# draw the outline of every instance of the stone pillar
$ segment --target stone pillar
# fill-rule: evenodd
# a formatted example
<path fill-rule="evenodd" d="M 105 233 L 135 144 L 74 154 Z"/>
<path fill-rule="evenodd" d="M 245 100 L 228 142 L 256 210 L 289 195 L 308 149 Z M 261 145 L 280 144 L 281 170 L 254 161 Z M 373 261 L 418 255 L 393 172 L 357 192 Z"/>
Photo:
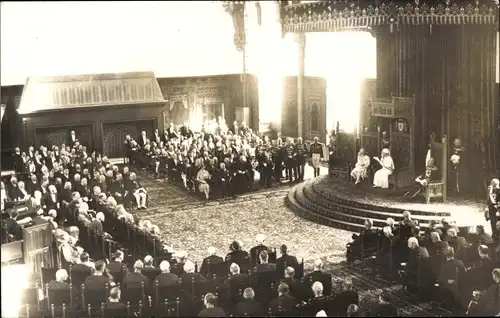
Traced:
<path fill-rule="evenodd" d="M 306 36 L 303 32 L 297 35 L 297 39 L 296 40 L 299 46 L 298 63 L 299 66 L 297 80 L 297 119 L 298 127 L 297 131 L 298 137 L 303 138 L 304 132 L 304 120 L 303 116 L 304 110 L 304 89 L 305 67 L 305 54 Z"/>

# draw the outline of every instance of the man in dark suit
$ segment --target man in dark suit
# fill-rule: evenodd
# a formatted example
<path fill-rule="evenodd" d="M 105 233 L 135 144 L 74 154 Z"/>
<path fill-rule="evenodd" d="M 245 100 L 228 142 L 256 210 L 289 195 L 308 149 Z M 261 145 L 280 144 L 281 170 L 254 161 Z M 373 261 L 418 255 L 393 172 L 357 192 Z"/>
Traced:
<path fill-rule="evenodd" d="M 177 275 L 170 273 L 170 263 L 167 261 L 162 261 L 160 264 L 161 275 L 156 276 L 155 281 L 155 286 L 157 282 L 158 283 L 158 287 L 165 287 L 179 284 L 180 282 L 179 278 Z"/>
<path fill-rule="evenodd" d="M 219 264 L 224 263 L 224 259 L 221 257 L 216 255 L 216 249 L 213 247 L 209 247 L 208 252 L 209 256 L 203 259 L 201 267 L 199 271 L 199 273 L 205 277 L 207 277 L 211 274 L 214 274 L 212 270 L 211 271 L 211 266 Z"/>
<path fill-rule="evenodd" d="M 308 274 L 304 277 L 304 282 L 310 286 L 311 287 L 314 282 L 318 281 L 322 283 L 323 285 L 323 294 L 327 296 L 331 295 L 332 289 L 332 279 L 331 274 L 323 272 L 322 270 L 323 266 L 323 262 L 319 259 L 314 262 L 314 271 Z"/>
<path fill-rule="evenodd" d="M 10 216 L 9 218 L 5 220 L 5 225 L 6 231 L 11 238 L 15 241 L 24 239 L 23 238 L 23 230 L 22 225 L 18 224 L 17 219 L 19 216 L 19 214 L 17 210 L 13 210 L 10 212 Z"/>
<path fill-rule="evenodd" d="M 110 291 L 108 301 L 104 305 L 103 309 L 104 313 L 104 317 L 128 317 L 127 306 L 120 302 L 121 292 L 119 287 L 113 287 Z"/>
<path fill-rule="evenodd" d="M 480 245 L 478 248 L 479 259 L 466 273 L 466 280 L 465 285 L 470 287 L 468 289 L 472 291 L 477 290 L 482 291 L 487 289 L 491 283 L 491 274 L 497 265 L 489 256 L 489 250 L 488 246 L 484 245 Z"/>
<path fill-rule="evenodd" d="M 442 293 L 441 294 L 442 299 L 445 306 L 452 310 L 454 314 L 462 315 L 464 306 L 462 297 L 463 295 L 463 282 L 466 270 L 462 261 L 455 259 L 454 247 L 448 246 L 445 250 L 446 261 L 442 264 L 439 275 L 439 282 Z M 466 296 L 470 298 L 470 295 Z"/>
<path fill-rule="evenodd" d="M 403 286 L 408 289 L 413 289 L 424 284 L 425 280 L 429 280 L 430 269 L 428 266 L 430 265 L 429 260 L 429 254 L 426 248 L 419 245 L 417 238 L 411 236 L 408 240 L 408 247 L 410 251 L 408 259 L 408 263 L 402 263 L 403 269 L 400 273 L 403 279 Z"/>
<path fill-rule="evenodd" d="M 147 255 L 144 259 L 144 267 L 141 272 L 144 275 L 149 279 L 150 286 L 154 286 L 152 285 L 156 277 L 157 276 L 161 274 L 161 270 L 160 269 L 153 266 L 154 259 L 151 255 Z"/>
<path fill-rule="evenodd" d="M 83 252 L 80 256 L 80 260 L 81 262 L 77 264 L 73 264 L 71 267 L 71 281 L 73 285 L 77 288 L 78 288 L 82 285 L 81 284 L 85 282 L 86 278 L 92 275 L 92 271 L 94 267 L 92 267 L 88 266 L 89 259 L 89 255 L 87 252 Z"/>
<path fill-rule="evenodd" d="M 141 131 L 141 135 L 138 139 L 137 142 L 141 149 L 145 148 L 144 147 L 147 143 L 147 138 L 146 133 L 145 131 Z"/>
<path fill-rule="evenodd" d="M 13 155 L 13 159 L 14 169 L 17 175 L 25 171 L 25 167 L 24 161 L 21 155 L 20 148 L 18 147 L 15 148 L 15 152 Z"/>
<path fill-rule="evenodd" d="M 50 281 L 48 284 L 48 289 L 51 290 L 66 290 L 66 288 L 69 292 L 69 285 L 67 282 L 68 278 L 68 274 L 66 270 L 64 269 L 61 269 L 57 270 L 55 280 Z"/>
<path fill-rule="evenodd" d="M 261 306 L 255 299 L 255 291 L 251 288 L 246 288 L 243 293 L 243 300 L 236 304 L 235 311 L 235 315 L 241 317 L 245 316 L 252 317 L 257 317 L 264 316 L 264 312 Z"/>
<path fill-rule="evenodd" d="M 184 273 L 181 277 L 183 284 L 188 284 L 190 287 L 192 282 L 198 282 L 207 280 L 200 274 L 195 272 L 195 265 L 192 261 L 188 260 L 187 260 L 184 265 Z"/>
<path fill-rule="evenodd" d="M 26 182 L 26 188 L 28 193 L 33 197 L 35 191 L 42 191 L 41 186 L 42 185 L 38 182 L 36 174 L 32 174 L 29 181 Z"/>
<path fill-rule="evenodd" d="M 278 316 L 281 314 L 289 312 L 293 309 L 297 302 L 297 301 L 294 297 L 290 295 L 290 291 L 289 286 L 283 282 L 278 285 L 277 291 L 278 293 L 278 297 L 274 298 L 271 302 L 269 306 L 272 314 Z"/>
<path fill-rule="evenodd" d="M 373 309 L 371 313 L 370 314 L 371 317 L 399 317 L 398 309 L 394 305 L 390 303 L 390 294 L 387 290 L 383 290 L 379 296 L 378 303 Z"/>
<path fill-rule="evenodd" d="M 447 241 L 449 245 L 449 246 L 453 247 L 455 257 L 463 261 L 465 259 L 466 255 L 466 251 L 468 247 L 468 244 L 465 238 L 457 235 L 457 230 L 453 228 L 451 228 L 447 230 L 446 242 Z"/>
<path fill-rule="evenodd" d="M 318 281 L 313 283 L 310 291 L 312 296 L 307 302 L 304 307 L 302 307 L 300 311 L 299 316 L 318 316 L 319 312 L 324 311 L 323 316 L 326 316 L 332 312 L 334 312 L 334 305 L 333 299 L 329 296 L 324 295 L 323 290 L 324 292 L 323 284 Z"/>
<path fill-rule="evenodd" d="M 431 242 L 431 243 L 428 248 L 429 254 L 431 258 L 431 259 L 435 259 L 440 263 L 445 260 L 444 253 L 445 247 L 449 246 L 447 241 L 442 241 L 440 235 L 437 231 L 432 231 L 429 235 Z"/>
<path fill-rule="evenodd" d="M 280 278 L 285 276 L 285 270 L 287 267 L 291 267 L 296 271 L 298 271 L 299 265 L 296 257 L 291 255 L 287 254 L 288 250 L 286 245 L 284 243 L 280 248 L 281 257 L 276 260 L 276 266 L 277 274 L 278 274 Z"/>
<path fill-rule="evenodd" d="M 256 237 L 256 243 L 258 244 L 250 249 L 251 265 L 253 267 L 260 263 L 259 256 L 262 251 L 268 251 L 268 247 L 264 245 L 265 235 L 263 234 L 258 234 Z"/>
<path fill-rule="evenodd" d="M 114 279 L 114 282 L 122 284 L 125 277 L 127 273 L 127 268 L 125 264 L 123 264 L 124 255 L 123 251 L 119 250 L 118 250 L 114 253 L 113 258 L 113 260 L 106 266 L 107 270 L 111 275 Z"/>
<path fill-rule="evenodd" d="M 259 257 L 260 262 L 254 269 L 255 272 L 260 273 L 258 272 L 275 271 L 276 269 L 276 264 L 268 263 L 269 256 L 267 250 L 264 250 L 260 252 Z"/>
<path fill-rule="evenodd" d="M 129 273 L 124 280 L 124 287 L 137 288 L 143 283 L 144 285 L 144 289 L 147 294 L 150 289 L 149 282 L 149 281 L 147 277 L 141 273 L 144 266 L 143 262 L 141 260 L 137 260 L 134 264 L 134 271 L 133 273 Z"/>
<path fill-rule="evenodd" d="M 209 293 L 205 295 L 204 302 L 206 308 L 201 311 L 198 315 L 198 317 L 225 317 L 226 315 L 223 309 L 219 307 L 217 307 L 217 298 L 214 294 L 210 293 Z"/>
<path fill-rule="evenodd" d="M 235 263 L 239 265 L 243 272 L 250 270 L 249 265 L 251 264 L 250 263 L 246 261 L 249 260 L 249 255 L 247 251 L 242 250 L 241 243 L 238 241 L 233 241 L 233 242 L 230 246 L 230 248 L 231 252 L 227 254 L 225 259 L 228 264 Z"/>
<path fill-rule="evenodd" d="M 336 296 L 334 300 L 334 311 L 329 313 L 330 315 L 335 316 L 339 316 L 341 317 L 345 315 L 350 305 L 352 304 L 359 305 L 359 296 L 358 291 L 354 290 L 352 281 L 349 277 L 343 280 L 343 290 L 338 294 Z"/>
<path fill-rule="evenodd" d="M 301 301 L 306 299 L 309 295 L 310 294 L 305 291 L 305 287 L 300 280 L 294 277 L 295 273 L 295 269 L 289 266 L 285 270 L 285 277 L 280 281 L 285 284 L 289 287 L 290 295 L 293 297 L 298 301 Z M 306 287 L 309 288 L 309 286 Z"/>
<path fill-rule="evenodd" d="M 85 287 L 85 288 L 89 290 L 96 289 L 103 289 L 106 284 L 109 284 L 110 281 L 108 277 L 104 276 L 103 275 L 103 274 L 105 270 L 105 263 L 101 260 L 100 260 L 95 263 L 95 270 L 93 274 L 93 275 L 86 277 L 84 281 Z"/>
<path fill-rule="evenodd" d="M 73 147 L 76 143 L 79 140 L 76 138 L 76 134 L 75 131 L 71 131 L 68 139 L 68 143 L 67 145 L 72 148 L 73 148 Z"/>

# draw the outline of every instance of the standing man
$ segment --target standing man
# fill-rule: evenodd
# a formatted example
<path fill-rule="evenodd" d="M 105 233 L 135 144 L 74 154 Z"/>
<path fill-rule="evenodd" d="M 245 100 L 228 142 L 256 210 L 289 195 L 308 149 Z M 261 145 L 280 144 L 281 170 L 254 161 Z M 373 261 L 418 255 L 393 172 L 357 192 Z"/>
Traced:
<path fill-rule="evenodd" d="M 297 173 L 295 161 L 296 154 L 295 149 L 292 138 L 289 138 L 284 148 L 284 161 L 286 170 L 286 174 L 290 183 L 293 181 L 293 176 L 295 176 L 295 180 L 297 180 Z"/>
<path fill-rule="evenodd" d="M 307 151 L 306 146 L 303 142 L 301 137 L 299 137 L 298 139 L 297 137 L 297 142 L 295 145 L 295 165 L 296 173 L 295 178 L 299 181 L 304 181 L 304 168 L 306 164 Z"/>
<path fill-rule="evenodd" d="M 498 232 L 496 229 L 496 224 L 499 219 L 498 214 L 499 209 L 500 193 L 500 182 L 497 178 L 492 179 L 488 188 L 488 197 L 487 208 L 485 212 L 485 217 L 487 221 L 490 221 L 492 231 L 492 235 L 495 242 L 499 242 Z"/>
<path fill-rule="evenodd" d="M 321 160 L 323 157 L 323 144 L 319 142 L 319 138 L 318 137 L 314 137 L 314 141 L 310 146 L 310 150 L 311 164 L 314 170 L 314 177 L 318 177 L 320 174 L 320 164 Z"/>
<path fill-rule="evenodd" d="M 274 167 L 274 176 L 277 182 L 280 183 L 282 174 L 282 169 L 281 152 L 277 140 L 271 140 L 270 152 Z"/>

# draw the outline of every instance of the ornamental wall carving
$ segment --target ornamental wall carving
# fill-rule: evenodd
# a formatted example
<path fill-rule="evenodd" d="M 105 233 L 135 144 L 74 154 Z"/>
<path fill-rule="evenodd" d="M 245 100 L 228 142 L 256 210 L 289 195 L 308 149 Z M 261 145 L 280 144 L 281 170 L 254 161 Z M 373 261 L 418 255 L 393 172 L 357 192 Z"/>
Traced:
<path fill-rule="evenodd" d="M 498 1 L 448 1 L 436 5 L 434 1 L 415 0 L 403 5 L 399 2 L 387 1 L 360 1 L 349 0 L 345 1 L 325 1 L 285 6 L 280 13 L 283 33 L 342 31 L 348 29 L 363 27 L 371 27 L 395 24 L 426 25 L 472 25 L 476 24 L 491 25 L 498 28 L 499 16 Z M 378 6 L 378 2 L 384 2 Z"/>

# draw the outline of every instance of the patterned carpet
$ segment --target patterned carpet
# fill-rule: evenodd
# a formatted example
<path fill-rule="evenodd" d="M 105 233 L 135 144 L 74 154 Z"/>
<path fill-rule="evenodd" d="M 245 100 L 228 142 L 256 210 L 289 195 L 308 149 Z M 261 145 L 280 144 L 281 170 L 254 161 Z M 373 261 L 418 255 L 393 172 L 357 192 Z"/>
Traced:
<path fill-rule="evenodd" d="M 227 199 L 205 203 L 197 197 L 163 181 L 156 180 L 142 173 L 138 173 L 140 180 L 149 193 L 150 199 L 150 209 L 134 211 L 136 217 L 150 220 L 159 226 L 164 236 L 173 246 L 175 250 L 185 250 L 188 254 L 189 259 L 199 263 L 206 256 L 208 247 L 213 246 L 217 249 L 219 255 L 225 255 L 231 242 L 236 239 L 241 240 L 245 249 L 253 247 L 256 234 L 262 233 L 267 236 L 265 244 L 271 247 L 277 247 L 284 243 L 289 247 L 290 253 L 304 259 L 305 271 L 311 270 L 313 261 L 318 257 L 322 259 L 327 270 L 331 271 L 339 285 L 345 278 L 350 277 L 360 292 L 362 309 L 369 309 L 376 300 L 379 292 L 383 287 L 390 290 L 393 296 L 393 302 L 400 310 L 400 316 L 448 316 L 447 312 L 438 308 L 433 308 L 430 303 L 421 303 L 403 292 L 401 286 L 377 279 L 362 267 L 347 268 L 345 264 L 345 246 L 351 239 L 352 232 L 332 228 L 306 221 L 298 217 L 285 206 L 284 197 L 289 189 L 288 185 L 262 190 L 244 195 L 234 199 Z"/>

